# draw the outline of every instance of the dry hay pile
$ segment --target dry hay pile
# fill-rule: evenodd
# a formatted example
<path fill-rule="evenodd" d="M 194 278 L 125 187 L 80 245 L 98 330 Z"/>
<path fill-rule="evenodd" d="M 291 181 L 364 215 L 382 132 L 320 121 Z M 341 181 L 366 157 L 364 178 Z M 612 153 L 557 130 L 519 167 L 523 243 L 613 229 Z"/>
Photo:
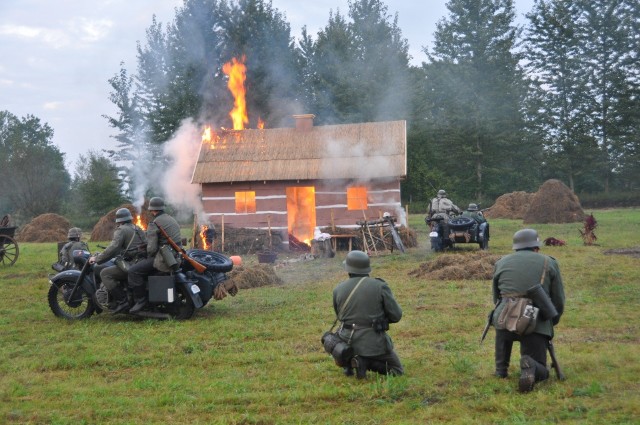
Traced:
<path fill-rule="evenodd" d="M 236 266 L 229 272 L 227 274 L 228 279 L 236 285 L 240 289 L 254 288 L 259 287 L 273 285 L 279 285 L 283 284 L 283 281 L 276 273 L 272 265 L 264 264 L 259 264 L 248 267 L 246 266 Z"/>
<path fill-rule="evenodd" d="M 282 235 L 278 232 L 271 232 L 271 237 L 269 237 L 269 231 L 265 230 L 244 228 L 236 228 L 228 226 L 224 228 L 224 251 L 234 253 L 239 255 L 254 254 L 258 252 L 271 251 L 277 251 L 282 249 Z M 217 248 L 222 242 L 222 231 L 218 226 L 217 231 L 217 239 L 214 244 Z"/>
<path fill-rule="evenodd" d="M 457 254 L 443 254 L 438 256 L 433 260 L 422 264 L 416 269 L 409 272 L 409 276 L 431 280 L 491 280 L 493 276 L 494 264 L 503 256 L 488 253 L 487 251 L 478 251 L 473 253 Z"/>
<path fill-rule="evenodd" d="M 139 211 L 131 204 L 126 204 L 112 210 L 100 219 L 93 229 L 91 234 L 90 241 L 107 241 L 112 239 L 116 227 L 115 218 L 116 211 L 121 208 L 128 208 L 134 219 L 134 224 Z M 146 210 L 146 202 L 142 209 L 141 216 L 142 228 L 146 229 L 148 222 L 153 221 L 153 216 Z"/>
<path fill-rule="evenodd" d="M 560 180 L 552 179 L 546 181 L 533 196 L 530 206 L 523 219 L 523 224 L 542 223 L 568 223 L 579 222 L 583 220 L 585 216 L 584 212 L 576 195 L 563 183 Z"/>
<path fill-rule="evenodd" d="M 522 219 L 525 215 L 529 207 L 534 194 L 521 191 L 518 191 L 502 195 L 501 195 L 491 207 L 491 208 L 483 213 L 487 219 L 503 218 L 510 219 Z"/>
<path fill-rule="evenodd" d="M 16 240 L 20 242 L 59 242 L 67 240 L 68 230 L 72 227 L 67 219 L 59 215 L 51 213 L 47 213 L 36 217 L 30 222 L 21 228 L 16 235 Z"/>

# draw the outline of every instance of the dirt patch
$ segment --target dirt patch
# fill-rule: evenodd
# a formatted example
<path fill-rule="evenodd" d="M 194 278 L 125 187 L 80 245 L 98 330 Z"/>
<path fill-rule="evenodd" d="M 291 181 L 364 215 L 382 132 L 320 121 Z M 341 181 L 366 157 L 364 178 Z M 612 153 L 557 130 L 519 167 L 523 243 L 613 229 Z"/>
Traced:
<path fill-rule="evenodd" d="M 492 280 L 495 263 L 503 256 L 488 253 L 487 251 L 477 251 L 472 253 L 467 253 L 445 254 L 437 256 L 434 260 L 421 264 L 418 268 L 413 270 L 408 273 L 409 276 L 434 280 Z"/>
<path fill-rule="evenodd" d="M 630 256 L 634 258 L 640 258 L 640 246 L 636 246 L 636 247 L 621 249 L 615 249 L 607 250 L 603 252 L 606 255 L 625 255 Z"/>
<path fill-rule="evenodd" d="M 16 240 L 20 242 L 36 242 L 40 243 L 47 242 L 58 242 L 67 240 L 68 230 L 72 227 L 69 221 L 65 218 L 59 215 L 51 213 L 47 213 L 36 217 L 20 229 L 16 236 Z"/>
<path fill-rule="evenodd" d="M 523 224 L 544 223 L 570 223 L 584 221 L 585 214 L 576 195 L 563 183 L 560 180 L 552 179 L 544 183 L 535 194 L 531 200 L 530 206 L 523 218 Z"/>
<path fill-rule="evenodd" d="M 273 285 L 280 285 L 284 283 L 283 281 L 276 273 L 273 266 L 265 264 L 258 264 L 258 265 L 234 267 L 227 275 L 228 279 L 234 283 L 240 289 L 245 289 Z"/>
<path fill-rule="evenodd" d="M 485 211 L 484 214 L 487 219 L 503 218 L 510 219 L 522 219 L 525 215 L 535 194 L 522 191 L 518 191 L 502 195 L 499 197 L 489 210 Z"/>
<path fill-rule="evenodd" d="M 112 239 L 116 227 L 115 218 L 116 211 L 121 208 L 127 208 L 131 212 L 135 223 L 138 213 L 137 209 L 131 204 L 125 204 L 112 210 L 100 219 L 93 229 L 91 234 L 90 241 L 108 241 Z M 148 222 L 152 221 L 153 217 L 146 208 L 148 204 L 146 201 L 142 208 L 142 212 L 140 213 L 141 225 L 142 229 L 146 229 Z"/>

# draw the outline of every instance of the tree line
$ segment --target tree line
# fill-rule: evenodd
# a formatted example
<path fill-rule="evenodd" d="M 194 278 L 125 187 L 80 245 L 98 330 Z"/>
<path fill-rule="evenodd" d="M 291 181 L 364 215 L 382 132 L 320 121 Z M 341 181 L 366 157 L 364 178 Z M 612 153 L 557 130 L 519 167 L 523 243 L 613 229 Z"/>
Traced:
<path fill-rule="evenodd" d="M 408 176 L 401 191 L 408 202 L 426 201 L 441 187 L 461 199 L 491 203 L 498 195 L 517 190 L 534 191 L 545 179 L 559 178 L 578 194 L 637 191 L 640 179 L 640 58 L 640 3 L 634 0 L 538 0 L 522 26 L 516 24 L 513 0 L 450 0 L 447 4 L 448 14 L 437 23 L 432 47 L 423 49 L 425 59 L 420 66 L 411 65 L 408 43 L 398 25 L 398 18 L 382 0 L 352 0 L 346 12 L 331 11 L 326 25 L 313 35 L 303 28 L 299 38 L 294 38 L 285 15 L 266 0 L 185 0 L 170 23 L 162 24 L 154 19 L 146 32 L 146 40 L 137 44 L 137 62 L 135 72 L 121 64 L 120 71 L 109 80 L 109 97 L 117 109 L 116 116 L 105 116 L 114 131 L 115 149 L 90 156 L 115 173 L 115 189 L 136 187 L 142 157 L 163 163 L 160 147 L 172 136 L 184 119 L 231 128 L 228 113 L 233 102 L 221 66 L 233 58 L 245 57 L 247 69 L 247 106 L 251 128 L 261 119 L 270 127 L 288 126 L 293 113 L 314 113 L 318 125 L 406 119 L 408 124 Z M 79 184 L 94 177 L 90 168 L 70 180 Z M 93 205 L 87 195 L 106 181 L 88 187 L 80 198 Z M 0 192 L 0 206 L 8 199 Z"/>

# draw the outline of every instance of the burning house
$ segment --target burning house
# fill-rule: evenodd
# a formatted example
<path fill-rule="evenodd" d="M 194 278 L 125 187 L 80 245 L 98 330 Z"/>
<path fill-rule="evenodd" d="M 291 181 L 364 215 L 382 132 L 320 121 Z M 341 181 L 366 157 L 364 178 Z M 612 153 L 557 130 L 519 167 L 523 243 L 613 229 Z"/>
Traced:
<path fill-rule="evenodd" d="M 281 233 L 283 241 L 296 241 L 310 243 L 316 227 L 333 227 L 358 228 L 357 221 L 381 216 L 384 211 L 399 217 L 405 217 L 401 206 L 400 183 L 406 176 L 406 121 L 396 121 L 320 126 L 313 126 L 314 114 L 294 115 L 295 127 L 287 128 L 206 131 L 191 182 L 201 185 L 202 203 L 207 220 L 217 226 L 262 229 Z"/>

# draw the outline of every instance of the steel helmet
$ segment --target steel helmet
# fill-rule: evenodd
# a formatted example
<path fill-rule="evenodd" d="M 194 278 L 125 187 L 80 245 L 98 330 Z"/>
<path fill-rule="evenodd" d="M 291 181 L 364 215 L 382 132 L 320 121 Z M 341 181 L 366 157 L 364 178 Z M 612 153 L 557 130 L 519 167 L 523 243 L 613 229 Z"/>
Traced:
<path fill-rule="evenodd" d="M 441 189 L 440 189 L 437 194 L 439 196 L 443 197 L 447 195 L 445 190 Z"/>
<path fill-rule="evenodd" d="M 533 229 L 523 229 L 516 232 L 513 237 L 513 249 L 516 250 L 528 248 L 533 248 L 541 246 L 538 235 L 537 231 Z"/>
<path fill-rule="evenodd" d="M 82 237 L 82 233 L 80 228 L 75 227 L 68 229 L 68 239 L 79 239 Z"/>
<path fill-rule="evenodd" d="M 122 222 L 133 221 L 133 217 L 129 209 L 125 208 L 121 208 L 116 211 L 115 218 L 115 222 L 118 223 Z"/>
<path fill-rule="evenodd" d="M 367 274 L 371 272 L 370 262 L 370 258 L 365 252 L 357 250 L 353 250 L 348 253 L 346 258 L 343 264 L 345 269 L 348 273 L 361 274 Z"/>
<path fill-rule="evenodd" d="M 161 211 L 165 209 L 165 204 L 163 199 L 159 197 L 154 197 L 150 199 L 150 200 L 148 208 L 149 211 Z"/>
<path fill-rule="evenodd" d="M 473 203 L 470 203 L 468 207 L 468 211 L 478 211 L 478 207 L 477 204 Z"/>

